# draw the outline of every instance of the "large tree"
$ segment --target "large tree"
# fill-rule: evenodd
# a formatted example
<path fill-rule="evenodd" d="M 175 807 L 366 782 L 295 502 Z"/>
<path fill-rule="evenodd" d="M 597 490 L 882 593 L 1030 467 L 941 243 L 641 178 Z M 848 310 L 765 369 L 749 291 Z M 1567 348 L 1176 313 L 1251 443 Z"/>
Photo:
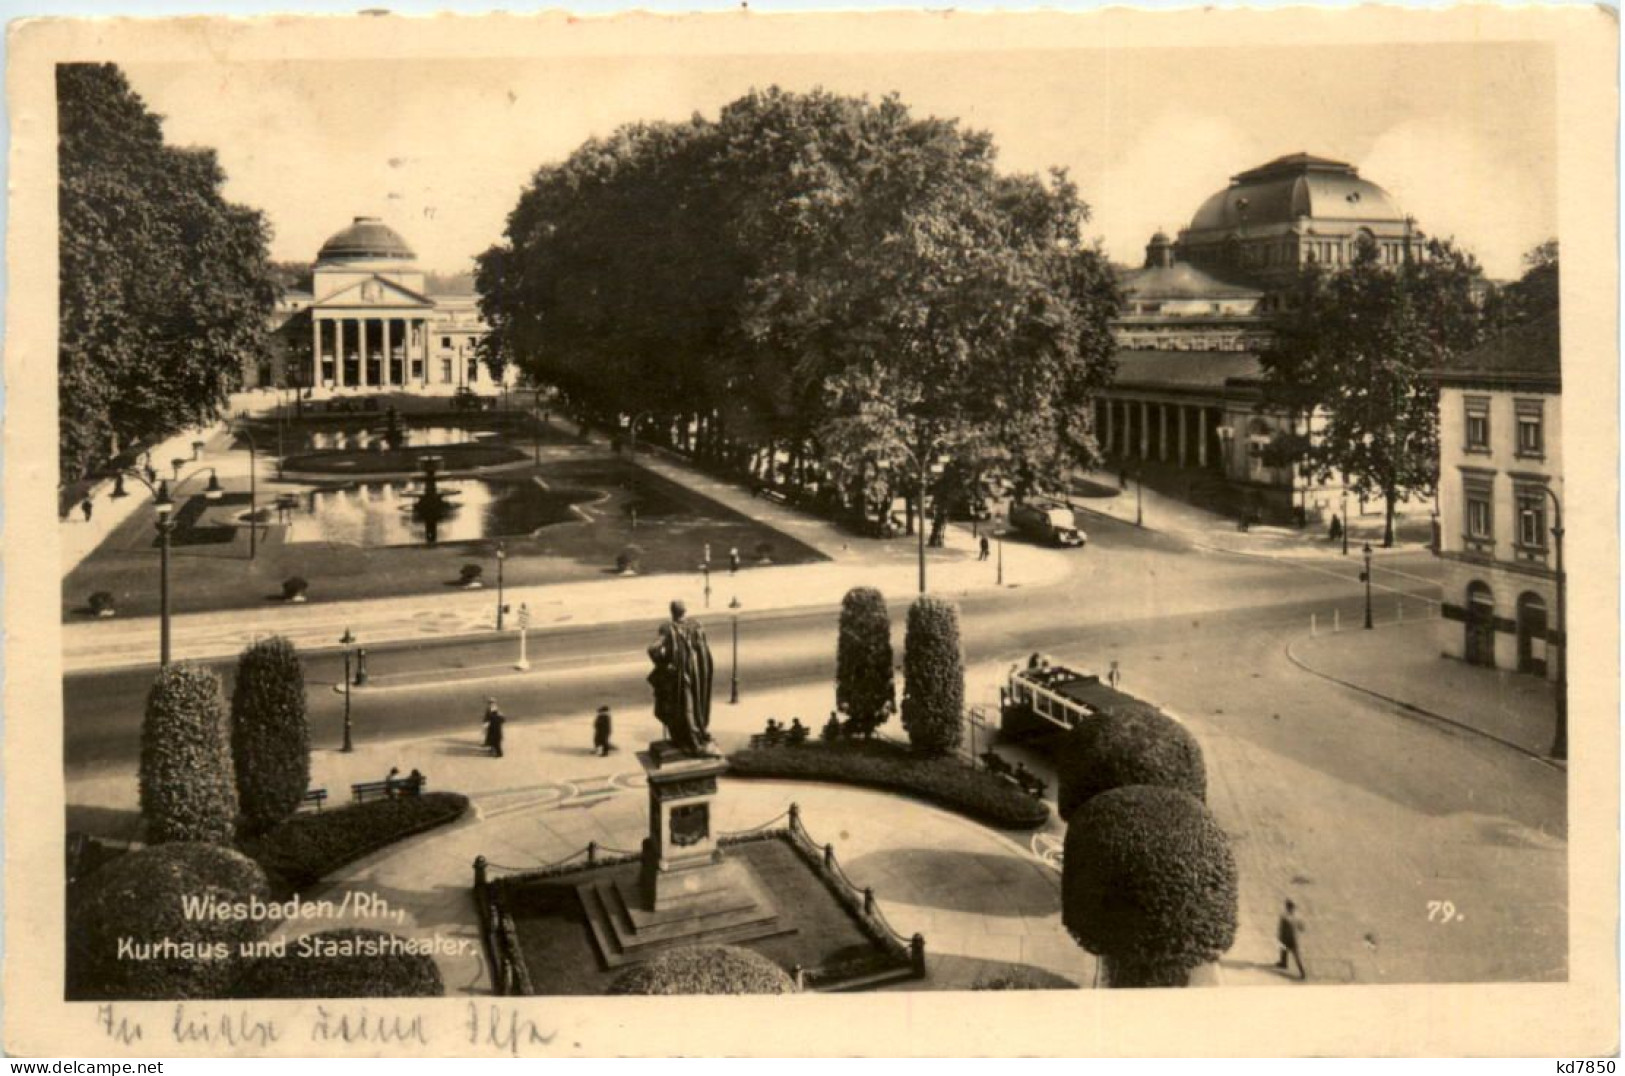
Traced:
<path fill-rule="evenodd" d="M 1273 344 L 1262 353 L 1266 406 L 1288 414 L 1291 428 L 1266 449 L 1266 463 L 1300 465 L 1321 482 L 1339 475 L 1358 496 L 1380 499 L 1385 505 L 1385 545 L 1393 545 L 1394 506 L 1404 496 L 1432 494 L 1437 479 L 1437 392 L 1429 371 L 1483 339 L 1483 315 L 1475 293 L 1483 280 L 1475 260 L 1446 241 L 1432 241 L 1420 255 L 1395 268 L 1382 265 L 1374 242 L 1359 243 L 1350 266 L 1334 273 L 1310 266 L 1288 292 Z"/>
<path fill-rule="evenodd" d="M 225 178 L 211 150 L 166 146 L 159 117 L 150 112 L 114 64 L 64 64 L 57 67 L 59 138 L 59 445 L 62 481 L 76 480 L 131 443 L 159 437 L 216 415 L 237 383 L 244 365 L 265 356 L 276 287 L 267 254 L 268 228 L 259 212 L 226 202 L 220 192 Z"/>
<path fill-rule="evenodd" d="M 771 90 L 753 92 L 725 107 L 716 121 L 633 125 L 581 146 L 567 161 L 540 169 L 509 219 L 506 241 L 479 259 L 479 288 L 495 347 L 571 397 L 605 413 L 691 413 L 744 444 L 815 458 L 845 486 L 868 484 L 901 487 L 911 461 L 952 457 L 960 474 L 998 468 L 1032 484 L 1094 454 L 1087 398 L 1110 377 L 1109 320 L 1118 299 L 1106 261 L 1079 238 L 1088 210 L 1067 178 L 999 175 L 991 137 L 942 119 L 913 117 L 902 102 Z"/>

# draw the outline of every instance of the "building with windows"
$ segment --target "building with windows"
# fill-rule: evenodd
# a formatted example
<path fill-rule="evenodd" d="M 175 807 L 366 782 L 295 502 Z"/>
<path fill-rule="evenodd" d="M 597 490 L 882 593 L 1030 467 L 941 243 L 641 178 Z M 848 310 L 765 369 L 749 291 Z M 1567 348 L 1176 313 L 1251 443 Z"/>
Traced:
<path fill-rule="evenodd" d="M 333 235 L 320 248 L 312 270 L 310 291 L 288 290 L 279 298 L 276 330 L 282 345 L 276 361 L 283 369 L 260 371 L 258 384 L 282 383 L 345 392 L 449 393 L 464 387 L 483 392 L 499 388 L 478 359 L 478 345 L 487 332 L 473 296 L 428 295 L 424 272 L 416 264 L 416 255 L 399 234 L 375 217 L 355 217 L 352 224 Z"/>
<path fill-rule="evenodd" d="M 1271 316 L 1300 270 L 1309 264 L 1348 265 L 1362 240 L 1377 244 L 1384 262 L 1396 265 L 1421 254 L 1425 237 L 1380 186 L 1362 178 L 1350 164 L 1301 153 L 1285 156 L 1232 177 L 1229 186 L 1206 199 L 1174 240 L 1159 230 L 1147 245 L 1144 266 L 1121 277 L 1124 305 L 1112 328 L 1118 346 L 1116 378 L 1096 400 L 1095 431 L 1108 460 L 1124 471 L 1146 473 L 1149 483 L 1216 511 L 1274 522 L 1317 522 L 1342 508 L 1342 486 L 1312 482 L 1295 468 L 1267 466 L 1263 451 L 1289 421 L 1262 408 L 1262 369 L 1256 354 L 1271 340 Z"/>
<path fill-rule="evenodd" d="M 1554 648 L 1562 646 L 1556 528 L 1562 504 L 1560 328 L 1556 312 L 1501 334 L 1437 373 L 1440 390 L 1439 554 L 1444 564 L 1444 652 L 1469 662 L 1555 678 Z"/>

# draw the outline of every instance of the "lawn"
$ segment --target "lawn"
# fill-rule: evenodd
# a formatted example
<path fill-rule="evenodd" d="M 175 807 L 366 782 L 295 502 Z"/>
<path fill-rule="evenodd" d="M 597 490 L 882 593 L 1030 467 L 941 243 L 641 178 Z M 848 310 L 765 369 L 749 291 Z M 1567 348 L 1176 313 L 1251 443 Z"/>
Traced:
<path fill-rule="evenodd" d="M 541 462 L 486 478 L 490 489 L 514 494 L 488 508 L 482 526 L 489 537 L 422 545 L 365 546 L 344 540 L 288 541 L 290 528 L 274 522 L 261 530 L 256 557 L 251 560 L 246 526 L 249 498 L 245 478 L 225 481 L 226 495 L 218 502 L 183 497 L 171 543 L 171 604 L 175 613 L 258 607 L 279 599 L 282 580 L 296 575 L 309 581 L 309 603 L 448 592 L 465 563 L 481 564 L 488 584 L 494 579 L 497 535 L 506 546 L 505 581 L 513 587 L 612 577 L 617 555 L 632 544 L 640 548 L 640 570 L 646 574 L 696 570 L 708 542 L 715 562 L 726 562 L 728 549 L 738 548 L 747 567 L 757 563 L 760 548 L 774 564 L 808 563 L 822 558 L 811 547 L 600 449 L 544 448 Z M 144 504 L 63 581 L 63 619 L 89 618 L 88 599 L 96 591 L 111 592 L 118 616 L 157 614 L 159 554 L 152 510 Z M 347 485 L 277 484 L 268 478 L 274 469 L 262 465 L 258 494 L 262 510 L 284 491 L 307 497 L 313 489 L 345 489 Z M 550 505 L 531 506 L 542 488 L 576 507 L 561 515 Z M 361 500 L 392 491 L 367 486 L 349 486 Z"/>

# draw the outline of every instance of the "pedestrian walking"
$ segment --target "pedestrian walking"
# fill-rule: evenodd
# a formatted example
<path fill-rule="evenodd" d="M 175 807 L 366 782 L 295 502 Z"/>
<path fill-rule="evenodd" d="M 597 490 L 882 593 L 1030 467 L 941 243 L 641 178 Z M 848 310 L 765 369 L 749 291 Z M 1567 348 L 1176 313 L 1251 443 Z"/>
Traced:
<path fill-rule="evenodd" d="M 93 509 L 93 502 L 89 496 L 86 496 L 79 506 L 83 514 L 84 520 L 87 524 L 91 521 Z"/>
<path fill-rule="evenodd" d="M 484 744 L 492 753 L 494 757 L 503 757 L 503 728 L 506 718 L 501 714 L 494 697 L 488 697 L 484 719 L 485 727 L 485 737 Z"/>
<path fill-rule="evenodd" d="M 1341 539 L 1344 527 L 1340 518 L 1337 514 L 1333 514 L 1329 526 L 1329 541 L 1336 543 Z"/>
<path fill-rule="evenodd" d="M 979 560 L 984 561 L 988 560 L 990 555 L 990 543 L 989 539 L 986 535 L 982 535 L 979 540 Z"/>
<path fill-rule="evenodd" d="M 739 554 L 737 547 L 731 547 L 729 553 L 729 570 L 731 575 L 736 574 L 739 568 L 740 561 Z"/>
<path fill-rule="evenodd" d="M 1107 677 L 1108 684 L 1114 690 L 1118 689 L 1121 679 L 1121 673 L 1118 660 L 1111 660 Z"/>
<path fill-rule="evenodd" d="M 1289 899 L 1284 902 L 1284 909 L 1278 923 L 1278 941 L 1280 953 L 1276 968 L 1285 972 L 1288 968 L 1288 955 L 1296 963 L 1299 980 L 1307 979 L 1301 955 L 1299 942 L 1300 936 L 1306 931 L 1302 921 L 1296 914 L 1296 907 L 1293 901 Z"/>
<path fill-rule="evenodd" d="M 612 718 L 610 706 L 605 705 L 598 708 L 594 721 L 593 732 L 593 743 L 594 753 L 600 757 L 608 755 L 613 748 L 611 740 L 612 734 Z"/>

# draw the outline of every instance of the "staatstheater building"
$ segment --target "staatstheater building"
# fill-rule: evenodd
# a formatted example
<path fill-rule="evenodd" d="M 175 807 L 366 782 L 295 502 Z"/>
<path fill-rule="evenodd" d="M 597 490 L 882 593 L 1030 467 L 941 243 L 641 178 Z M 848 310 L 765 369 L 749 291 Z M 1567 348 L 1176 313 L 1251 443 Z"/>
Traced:
<path fill-rule="evenodd" d="M 1118 346 L 1116 379 L 1097 401 L 1096 432 L 1112 466 L 1143 474 L 1148 484 L 1215 510 L 1277 522 L 1316 522 L 1341 509 L 1341 486 L 1317 485 L 1294 469 L 1265 466 L 1262 452 L 1285 421 L 1261 410 L 1261 368 L 1256 352 L 1270 340 L 1270 322 L 1283 290 L 1304 266 L 1317 263 L 1335 268 L 1349 264 L 1360 241 L 1374 241 L 1384 263 L 1396 266 L 1421 255 L 1425 238 L 1387 192 L 1346 163 L 1300 153 L 1279 158 L 1234 176 L 1228 186 L 1203 201 L 1188 225 L 1172 239 L 1160 231 L 1148 242 L 1144 265 L 1121 278 L 1125 306 L 1113 328 Z"/>
<path fill-rule="evenodd" d="M 416 265 L 416 255 L 399 234 L 376 217 L 356 217 L 351 225 L 331 236 L 318 251 L 311 275 L 311 291 L 288 290 L 279 301 L 280 370 L 251 371 L 250 384 L 288 384 L 358 393 L 374 391 L 444 393 L 464 387 L 488 391 L 498 387 L 477 358 L 477 346 L 487 332 L 472 295 L 430 295 L 425 288 L 425 273 Z"/>

